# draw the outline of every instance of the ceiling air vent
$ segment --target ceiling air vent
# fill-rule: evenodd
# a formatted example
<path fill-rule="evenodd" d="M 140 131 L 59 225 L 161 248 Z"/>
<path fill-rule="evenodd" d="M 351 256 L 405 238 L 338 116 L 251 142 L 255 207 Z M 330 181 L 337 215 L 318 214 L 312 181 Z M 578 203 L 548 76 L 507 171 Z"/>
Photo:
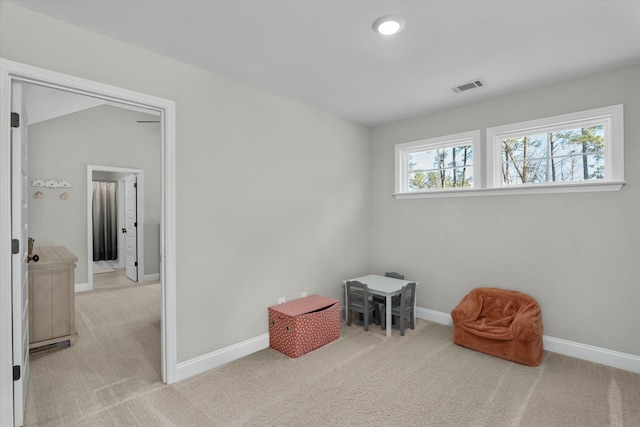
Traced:
<path fill-rule="evenodd" d="M 451 89 L 457 93 L 469 90 L 475 88 L 484 86 L 484 83 L 479 79 L 468 83 L 462 84 Z"/>

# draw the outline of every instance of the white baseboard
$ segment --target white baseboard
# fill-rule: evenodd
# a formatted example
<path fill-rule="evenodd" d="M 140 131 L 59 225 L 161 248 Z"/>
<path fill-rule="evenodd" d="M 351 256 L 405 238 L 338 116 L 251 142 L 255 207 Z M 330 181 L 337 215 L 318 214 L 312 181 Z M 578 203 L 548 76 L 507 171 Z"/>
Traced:
<path fill-rule="evenodd" d="M 543 336 L 543 346 L 544 350 L 577 358 L 621 369 L 637 373 L 640 373 L 640 356 L 623 353 L 607 349 L 569 341 L 553 337 Z"/>
<path fill-rule="evenodd" d="M 544 350 L 597 363 L 633 372 L 640 373 L 640 356 L 633 355 L 556 338 L 543 336 L 543 344 Z M 269 347 L 269 333 L 259 336 L 178 364 L 176 371 L 176 382 L 195 376 L 232 361 Z M 433 310 L 416 307 L 416 317 L 421 319 L 448 326 L 453 326 L 450 314 Z M 75 285 L 77 291 L 79 285 Z"/>
<path fill-rule="evenodd" d="M 416 318 L 418 318 L 437 323 L 449 326 L 453 326 L 452 318 L 451 318 L 450 314 L 436 311 L 424 308 L 416 307 Z"/>
<path fill-rule="evenodd" d="M 81 292 L 88 291 L 92 290 L 92 286 L 91 288 L 88 283 L 81 283 L 79 284 L 75 284 L 74 289 L 76 293 Z M 154 274 L 144 275 L 142 281 L 143 282 L 159 281 L 160 279 L 160 275 L 161 274 L 158 273 Z"/>
<path fill-rule="evenodd" d="M 160 274 L 158 273 L 154 273 L 156 274 L 148 274 L 143 276 L 143 280 L 141 281 L 145 282 L 158 281 L 160 280 Z"/>
<path fill-rule="evenodd" d="M 196 358 L 178 364 L 177 367 L 175 377 L 176 382 L 189 378 L 250 354 L 269 347 L 269 333 L 259 336 Z"/>
<path fill-rule="evenodd" d="M 76 284 L 74 285 L 74 289 L 75 293 L 87 291 L 93 290 L 92 289 L 88 283 L 79 283 L 81 284 Z"/>
<path fill-rule="evenodd" d="M 640 356 L 632 355 L 611 350 L 551 337 L 543 335 L 543 346 L 544 350 L 572 357 L 597 363 L 637 373 L 640 373 Z M 422 319 L 449 326 L 453 325 L 450 314 L 417 307 L 416 310 L 416 317 Z"/>

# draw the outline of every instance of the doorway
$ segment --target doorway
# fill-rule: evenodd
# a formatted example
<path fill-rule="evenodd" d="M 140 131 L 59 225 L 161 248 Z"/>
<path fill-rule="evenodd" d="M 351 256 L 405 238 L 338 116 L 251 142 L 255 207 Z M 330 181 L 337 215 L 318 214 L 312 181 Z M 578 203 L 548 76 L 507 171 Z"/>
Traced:
<path fill-rule="evenodd" d="M 159 274 L 145 274 L 145 244 L 144 173 L 143 169 L 138 169 L 123 167 L 87 165 L 87 253 L 93 255 L 87 257 L 88 284 L 86 290 L 93 290 L 93 276 L 98 272 L 108 272 L 115 268 L 125 270 L 127 278 L 134 282 L 146 282 L 160 279 Z M 97 256 L 96 227 L 100 226 L 96 222 L 96 209 L 94 184 L 99 183 L 113 183 L 117 189 L 115 199 L 116 206 L 114 214 L 116 218 L 114 230 L 115 245 L 117 249 L 115 257 L 105 257 Z"/>
<path fill-rule="evenodd" d="M 15 191 L 11 191 L 11 123 L 9 119 L 14 94 L 12 90 L 13 83 L 31 83 L 136 107 L 154 110 L 159 113 L 162 130 L 162 202 L 160 230 L 160 244 L 161 260 L 160 275 L 162 299 L 161 320 L 161 380 L 168 384 L 175 382 L 177 363 L 176 338 L 176 299 L 175 295 L 176 267 L 175 201 L 175 103 L 172 101 L 27 65 L 0 59 L 0 85 L 2 89 L 0 96 L 0 172 L 0 239 L 5 242 L 13 238 L 11 210 L 16 201 Z M 14 359 L 14 346 L 13 339 L 14 327 L 13 316 L 24 300 L 13 295 L 21 295 L 13 276 L 12 262 L 14 258 L 10 245 L 0 245 L 0 425 L 14 425 L 14 397 L 13 393 L 15 379 L 15 372 L 21 368 L 21 362 Z M 19 245 L 26 245 L 25 241 L 19 241 Z"/>

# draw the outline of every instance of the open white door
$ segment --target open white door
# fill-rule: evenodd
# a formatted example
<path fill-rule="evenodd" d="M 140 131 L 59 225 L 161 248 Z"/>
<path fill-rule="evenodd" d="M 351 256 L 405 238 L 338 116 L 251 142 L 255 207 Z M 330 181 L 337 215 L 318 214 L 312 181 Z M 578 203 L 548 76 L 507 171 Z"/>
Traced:
<path fill-rule="evenodd" d="M 125 177 L 125 228 L 124 228 L 126 247 L 126 276 L 133 281 L 138 281 L 138 262 L 137 239 L 137 176 L 134 174 Z"/>
<path fill-rule="evenodd" d="M 12 302 L 14 385 L 14 426 L 21 426 L 24 422 L 24 414 L 29 376 L 28 274 L 28 239 L 27 192 L 28 188 L 27 179 L 27 124 L 25 110 L 22 104 L 22 84 L 14 82 L 12 86 L 12 118 L 11 141 L 12 162 L 11 173 L 11 217 L 12 243 L 14 247 L 12 258 Z"/>
<path fill-rule="evenodd" d="M 162 378 L 165 383 L 172 384 L 187 376 L 178 371 L 177 350 L 176 272 L 175 177 L 175 102 L 169 100 L 44 69 L 0 58 L 0 154 L 0 236 L 3 242 L 0 246 L 0 425 L 7 426 L 14 424 L 12 367 L 14 351 L 13 300 L 12 266 L 14 257 L 8 240 L 13 237 L 11 216 L 14 193 L 11 187 L 11 131 L 9 113 L 12 109 L 11 83 L 23 81 L 39 82 L 51 87 L 74 91 L 110 101 L 121 101 L 127 104 L 160 113 L 162 118 L 162 144 L 163 148 L 162 165 L 162 215 L 160 231 L 160 272 L 162 295 L 161 329 L 162 333 Z M 27 385 L 23 371 L 23 383 Z M 141 253 L 141 262 L 145 259 Z M 143 252 L 145 246 L 140 245 Z M 140 209 L 144 207 L 141 202 Z"/>

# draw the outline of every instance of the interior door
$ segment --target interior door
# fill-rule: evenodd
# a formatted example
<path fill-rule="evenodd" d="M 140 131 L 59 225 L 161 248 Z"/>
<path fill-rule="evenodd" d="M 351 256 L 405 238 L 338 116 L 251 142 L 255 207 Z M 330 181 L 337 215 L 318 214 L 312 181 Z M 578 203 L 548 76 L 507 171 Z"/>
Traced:
<path fill-rule="evenodd" d="M 13 242 L 17 242 L 17 253 L 12 254 L 12 318 L 13 340 L 14 390 L 14 425 L 19 426 L 23 425 L 29 374 L 28 276 L 28 252 L 27 179 L 27 123 L 25 111 L 22 101 L 22 84 L 14 82 L 12 86 L 12 113 L 20 113 L 16 123 L 12 123 L 11 142 L 12 163 L 11 174 L 11 218 L 12 238 Z"/>
<path fill-rule="evenodd" d="M 125 234 L 126 250 L 126 276 L 133 281 L 138 281 L 137 234 L 137 176 L 134 174 L 125 177 L 125 226 L 124 230 Z"/>

